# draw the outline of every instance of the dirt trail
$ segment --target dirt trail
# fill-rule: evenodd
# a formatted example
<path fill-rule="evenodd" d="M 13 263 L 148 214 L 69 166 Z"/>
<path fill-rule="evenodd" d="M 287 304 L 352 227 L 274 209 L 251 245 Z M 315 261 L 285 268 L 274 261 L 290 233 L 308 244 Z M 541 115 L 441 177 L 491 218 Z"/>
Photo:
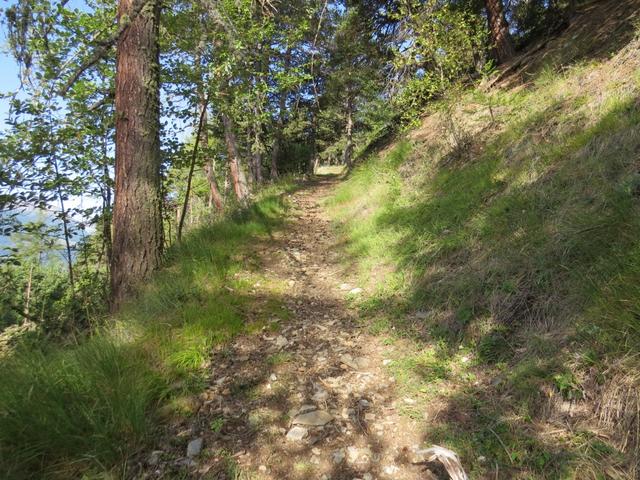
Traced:
<path fill-rule="evenodd" d="M 192 455 L 173 460 L 173 474 L 159 465 L 147 478 L 175 478 L 177 467 L 190 478 L 313 479 L 418 479 L 433 478 L 423 465 L 413 464 L 422 426 L 399 414 L 398 408 L 412 399 L 396 398 L 394 380 L 388 372 L 385 346 L 380 338 L 368 334 L 348 306 L 347 296 L 360 294 L 357 285 L 350 285 L 339 262 L 340 252 L 321 202 L 328 194 L 336 181 L 320 178 L 290 196 L 293 209 L 289 226 L 259 247 L 261 270 L 287 284 L 285 299 L 291 318 L 281 322 L 280 331 L 241 336 L 213 355 L 211 385 L 203 395 L 198 412 L 177 435 L 184 445 L 189 440 Z"/>

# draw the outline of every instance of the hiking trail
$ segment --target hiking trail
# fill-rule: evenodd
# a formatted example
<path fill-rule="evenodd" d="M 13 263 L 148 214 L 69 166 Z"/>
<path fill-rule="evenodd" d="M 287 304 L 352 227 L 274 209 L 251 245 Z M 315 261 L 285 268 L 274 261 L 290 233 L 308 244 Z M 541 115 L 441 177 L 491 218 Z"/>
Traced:
<path fill-rule="evenodd" d="M 415 403 L 413 399 L 399 397 L 388 367 L 391 363 L 388 354 L 393 347 L 384 344 L 384 339 L 371 334 L 348 304 L 347 297 L 363 294 L 362 289 L 350 282 L 340 262 L 340 250 L 328 217 L 321 204 L 336 183 L 334 179 L 320 178 L 309 183 L 290 195 L 291 210 L 287 226 L 258 245 L 258 258 L 263 274 L 282 280 L 288 287 L 284 296 L 291 318 L 282 321 L 279 330 L 239 336 L 213 353 L 209 386 L 200 397 L 197 413 L 173 428 L 181 446 L 188 442 L 180 457 L 164 464 L 158 459 L 163 450 L 153 452 L 146 478 L 168 478 L 170 470 L 188 471 L 189 478 L 322 479 L 436 479 L 436 468 L 427 469 L 415 452 L 421 444 L 421 426 L 399 412 L 400 407 Z"/>

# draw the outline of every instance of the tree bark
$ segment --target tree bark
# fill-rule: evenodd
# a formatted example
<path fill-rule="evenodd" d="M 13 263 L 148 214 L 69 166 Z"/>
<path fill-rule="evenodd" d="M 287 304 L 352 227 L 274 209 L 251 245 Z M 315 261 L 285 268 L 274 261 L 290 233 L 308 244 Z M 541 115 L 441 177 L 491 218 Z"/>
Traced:
<path fill-rule="evenodd" d="M 106 135 L 103 139 L 103 159 L 102 184 L 101 188 L 103 204 L 102 209 L 102 244 L 106 257 L 106 264 L 107 270 L 109 273 L 112 260 L 112 233 L 111 229 L 112 225 L 112 194 L 110 185 L 111 181 L 108 164 L 106 160 L 108 148 L 107 143 L 107 139 Z"/>
<path fill-rule="evenodd" d="M 113 212 L 113 223 L 114 231 L 111 273 L 111 310 L 117 310 L 140 282 L 159 266 L 162 254 L 163 238 L 159 132 L 159 58 L 158 35 L 160 3 L 156 0 L 148 2 L 134 19 L 117 43 L 115 109 L 116 113 L 115 158 L 115 200 Z M 118 22 L 125 22 L 136 9 L 136 0 L 120 0 L 118 7 Z"/>
<path fill-rule="evenodd" d="M 499 63 L 503 63 L 511 59 L 515 54 L 515 50 L 513 42 L 505 16 L 502 0 L 485 0 L 485 4 L 487 12 L 489 27 L 495 50 L 496 57 Z"/>
<path fill-rule="evenodd" d="M 238 147 L 232 120 L 226 113 L 221 113 L 224 130 L 225 142 L 227 149 L 229 166 L 233 184 L 233 186 L 236 197 L 241 203 L 245 201 L 248 193 L 247 183 L 245 175 L 241 167 Z"/>
<path fill-rule="evenodd" d="M 205 159 L 204 170 L 209 186 L 210 191 L 208 204 L 210 208 L 215 204 L 216 209 L 221 212 L 224 210 L 224 204 L 222 196 L 219 189 L 215 175 L 215 167 L 214 160 L 207 151 L 208 145 L 208 131 L 206 127 L 207 121 L 207 113 L 205 108 L 204 117 L 204 122 L 205 128 L 203 128 L 200 136 L 201 148 L 205 153 Z"/>
<path fill-rule="evenodd" d="M 276 180 L 279 176 L 278 165 L 278 161 L 280 153 L 280 133 L 276 131 L 274 137 L 271 154 L 271 159 L 270 170 L 269 174 L 271 180 Z"/>

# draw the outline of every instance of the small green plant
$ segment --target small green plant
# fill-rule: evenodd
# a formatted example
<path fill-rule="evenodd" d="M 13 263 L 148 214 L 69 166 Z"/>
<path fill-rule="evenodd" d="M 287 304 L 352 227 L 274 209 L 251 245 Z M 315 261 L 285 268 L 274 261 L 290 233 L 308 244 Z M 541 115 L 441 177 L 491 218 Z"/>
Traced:
<path fill-rule="evenodd" d="M 289 352 L 279 352 L 269 356 L 267 359 L 267 363 L 273 366 L 281 365 L 290 362 L 293 358 L 293 354 Z"/>
<path fill-rule="evenodd" d="M 497 363 L 508 359 L 512 352 L 512 348 L 509 342 L 506 329 L 499 328 L 492 331 L 483 337 L 482 337 L 477 346 L 479 357 L 482 361 L 489 363 Z"/>
<path fill-rule="evenodd" d="M 582 399 L 584 395 L 582 390 L 574 375 L 570 372 L 563 372 L 553 375 L 552 379 L 556 388 L 565 399 L 570 400 L 575 400 Z"/>
<path fill-rule="evenodd" d="M 217 417 L 210 422 L 209 426 L 211 431 L 215 433 L 219 433 L 222 429 L 225 423 L 224 418 L 220 417 Z"/>

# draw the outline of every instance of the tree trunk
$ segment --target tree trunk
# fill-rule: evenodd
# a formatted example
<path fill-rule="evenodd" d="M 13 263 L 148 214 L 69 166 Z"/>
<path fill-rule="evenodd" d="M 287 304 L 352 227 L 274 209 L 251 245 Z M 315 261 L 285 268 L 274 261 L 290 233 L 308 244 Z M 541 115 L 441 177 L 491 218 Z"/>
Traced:
<path fill-rule="evenodd" d="M 208 103 L 208 98 L 206 98 L 202 101 L 194 146 L 188 174 L 184 201 L 179 223 L 177 229 L 177 242 L 181 241 L 182 234 L 187 208 L 190 205 L 189 200 L 191 189 L 193 175 L 197 158 L 198 149 L 201 144 L 201 134 L 206 121 L 206 115 Z M 190 213 L 190 224 L 193 224 L 193 211 L 191 208 Z"/>
<path fill-rule="evenodd" d="M 25 298 L 24 317 L 28 320 L 30 317 L 30 306 L 32 287 L 32 282 L 34 265 L 30 265 L 28 280 L 25 294 Z"/>
<path fill-rule="evenodd" d="M 127 296 L 131 294 L 138 283 L 149 276 L 160 264 L 163 244 L 163 230 L 161 210 L 161 191 L 159 129 L 159 61 L 158 32 L 160 9 L 159 1 L 150 1 L 118 40 L 117 49 L 115 92 L 116 129 L 115 142 L 115 200 L 113 212 L 113 223 L 114 231 L 111 273 L 111 308 L 113 312 L 120 307 Z M 130 17 L 134 6 L 134 0 L 120 0 L 118 7 L 118 19 L 122 22 L 124 16 Z"/>
<path fill-rule="evenodd" d="M 271 180 L 275 180 L 279 177 L 278 164 L 278 160 L 280 153 L 280 134 L 278 131 L 274 136 L 273 144 L 271 154 L 271 162 L 269 175 Z"/>
<path fill-rule="evenodd" d="M 60 182 L 61 182 L 61 177 L 59 172 L 57 159 L 55 157 L 53 161 L 55 175 L 56 177 L 58 199 L 60 206 L 60 213 L 62 221 L 64 238 L 67 257 L 67 263 L 70 285 L 74 288 L 74 277 L 73 260 L 70 241 L 70 233 L 68 225 L 68 214 L 65 208 L 64 200 Z"/>
<path fill-rule="evenodd" d="M 352 168 L 353 134 L 352 136 L 353 124 L 353 102 L 351 98 L 348 98 L 347 102 L 345 131 L 346 137 L 346 144 L 343 153 L 343 164 L 347 166 L 348 170 Z"/>
<path fill-rule="evenodd" d="M 204 171 L 209 184 L 210 188 L 209 202 L 208 203 L 209 207 L 215 205 L 216 209 L 221 212 L 224 210 L 224 206 L 223 199 L 218 186 L 217 181 L 215 177 L 215 170 L 214 166 L 213 159 L 208 159 L 204 166 Z"/>
<path fill-rule="evenodd" d="M 209 152 L 207 151 L 208 145 L 208 131 L 206 127 L 202 130 L 200 138 L 201 147 L 205 154 L 205 159 L 204 170 L 210 189 L 208 206 L 211 207 L 215 205 L 216 209 L 221 212 L 224 210 L 224 205 L 222 196 L 219 189 L 215 175 L 215 168 L 214 159 L 209 156 Z M 205 127 L 207 122 L 207 114 L 205 110 L 204 117 Z"/>
<path fill-rule="evenodd" d="M 229 166 L 235 194 L 239 202 L 244 202 L 248 193 L 246 177 L 241 167 L 238 147 L 232 120 L 226 113 L 222 113 L 221 116 L 224 128 L 225 141 L 227 149 Z"/>
<path fill-rule="evenodd" d="M 317 146 L 317 139 L 318 117 L 318 109 L 314 106 L 312 110 L 311 129 L 310 133 L 311 155 L 307 162 L 306 169 L 308 174 L 313 174 L 315 170 L 316 159 L 318 155 Z"/>
<path fill-rule="evenodd" d="M 485 4 L 487 12 L 489 27 L 495 50 L 496 57 L 499 63 L 503 63 L 511 59 L 515 54 L 515 50 L 513 42 L 505 16 L 502 0 L 485 0 Z"/>
<path fill-rule="evenodd" d="M 109 271 L 112 260 L 112 234 L 111 230 L 112 222 L 112 194 L 110 185 L 111 181 L 108 163 L 104 161 L 107 157 L 107 139 L 105 135 L 103 143 L 103 158 L 102 187 L 101 185 L 103 203 L 102 210 L 102 236 L 103 250 L 105 251 L 106 259 L 105 263 L 108 271 Z"/>

